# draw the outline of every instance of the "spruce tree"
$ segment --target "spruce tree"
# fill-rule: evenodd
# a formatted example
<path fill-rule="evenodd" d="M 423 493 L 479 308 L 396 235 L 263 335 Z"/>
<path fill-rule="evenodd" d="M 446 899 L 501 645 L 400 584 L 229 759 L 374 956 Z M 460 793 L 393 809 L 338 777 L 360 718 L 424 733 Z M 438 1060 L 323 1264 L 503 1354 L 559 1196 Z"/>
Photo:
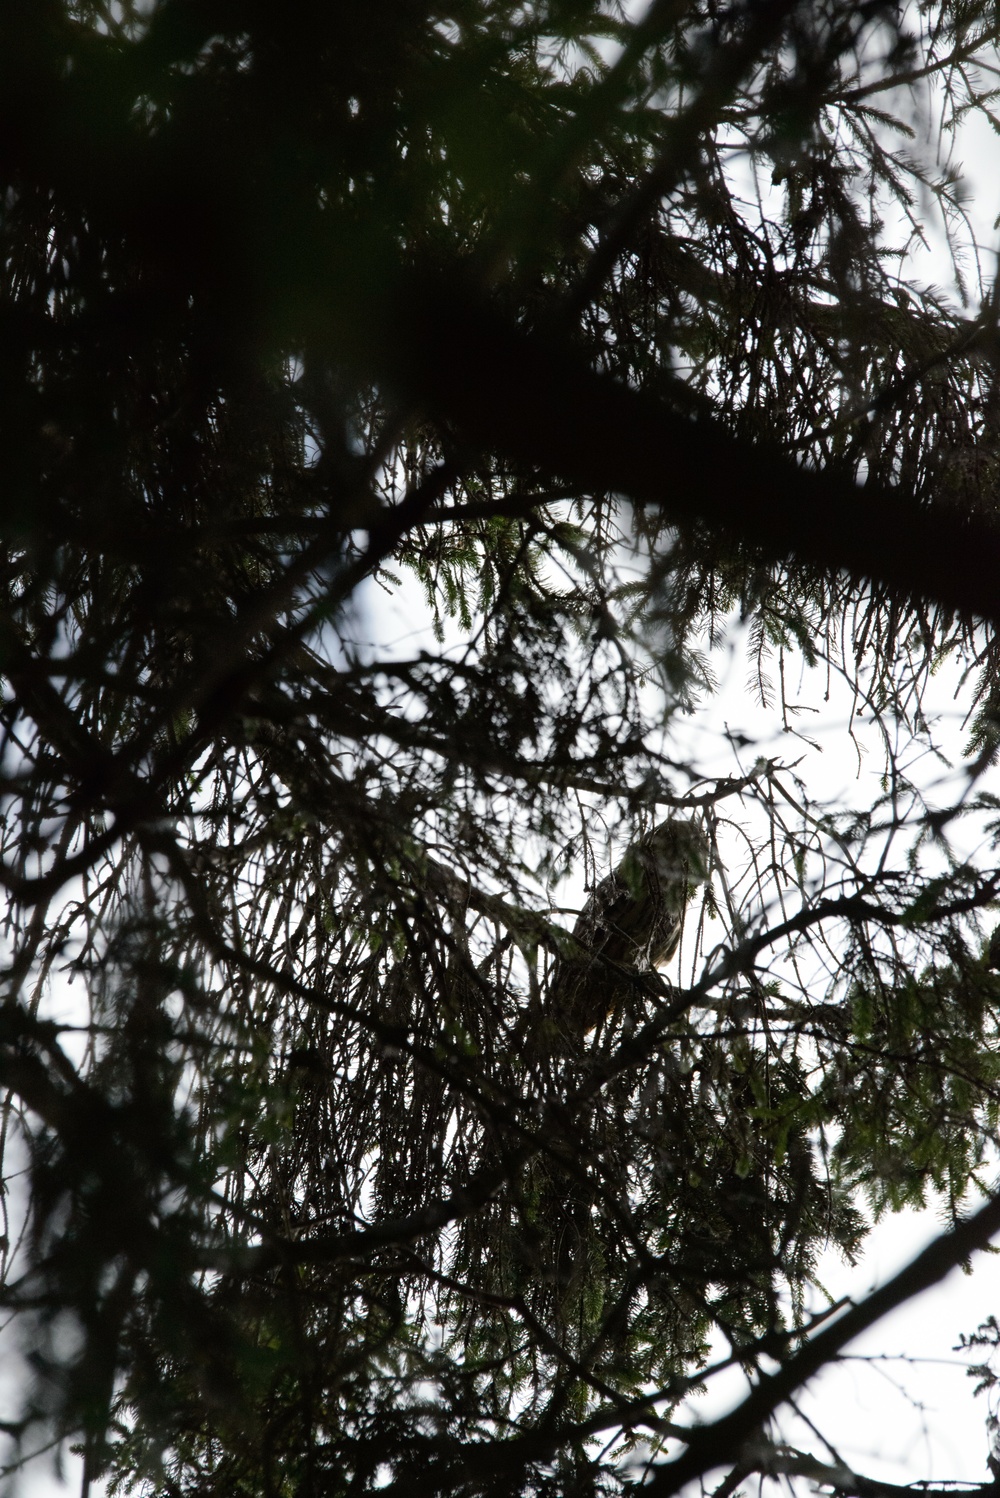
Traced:
<path fill-rule="evenodd" d="M 355 5 L 305 0 L 9 0 L 0 14 L 3 503 L 0 518 L 4 932 L 0 1051 L 8 1189 L 1 1306 L 33 1381 L 6 1419 L 12 1468 L 44 1440 L 79 1445 L 91 1480 L 170 1495 L 599 1494 L 645 1485 L 661 1498 L 722 1468 L 726 1493 L 754 1474 L 796 1476 L 867 1498 L 870 1481 L 780 1440 L 780 1410 L 854 1335 L 985 1244 L 1000 1225 L 991 1179 L 999 1084 L 995 758 L 999 744 L 996 298 L 973 253 L 948 141 L 977 118 L 995 126 L 997 8 L 972 0 L 916 8 L 870 0 L 655 0 L 641 15 L 608 0 Z M 824 669 L 876 726 L 882 785 L 864 805 L 823 800 L 794 766 L 735 739 L 727 773 L 699 764 L 687 727 L 712 701 L 714 648 L 735 632 L 777 716 L 799 669 Z M 819 1253 L 858 1255 L 871 1217 L 935 1198 L 954 1226 L 895 1282 L 845 1311 L 816 1310 Z M 925 701 L 939 673 L 951 671 L 967 725 L 967 757 L 953 796 L 932 791 L 927 757 L 945 753 Z M 699 1429 L 688 1396 L 734 1365 L 750 1376 L 745 1402 Z M 938 234 L 956 247 L 957 297 L 923 285 L 911 252 Z M 379 599 L 430 618 L 437 642 L 388 649 Z"/>

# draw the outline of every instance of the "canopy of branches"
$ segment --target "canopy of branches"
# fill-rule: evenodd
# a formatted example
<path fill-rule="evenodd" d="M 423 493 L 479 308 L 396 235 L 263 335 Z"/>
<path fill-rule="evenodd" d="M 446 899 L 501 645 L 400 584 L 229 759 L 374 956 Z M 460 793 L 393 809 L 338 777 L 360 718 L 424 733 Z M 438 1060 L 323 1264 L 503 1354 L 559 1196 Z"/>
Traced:
<path fill-rule="evenodd" d="M 9 0 L 0 10 L 0 373 L 5 489 L 0 520 L 0 877 L 5 893 L 0 1059 L 7 1178 L 0 1305 L 29 1375 L 3 1412 L 12 1467 L 48 1442 L 82 1449 L 86 1477 L 171 1495 L 492 1495 L 672 1492 L 711 1473 L 803 1476 L 867 1498 L 865 1478 L 781 1440 L 781 1407 L 865 1325 L 986 1243 L 1000 1221 L 989 1187 L 1000 1090 L 1000 983 L 985 942 L 1000 889 L 991 772 L 1000 741 L 997 302 L 981 275 L 949 142 L 993 119 L 1000 19 L 986 0 L 905 6 L 881 0 L 656 0 L 645 10 L 611 1 Z M 857 1255 L 871 1217 L 935 1195 L 955 1227 L 885 1293 L 831 1316 L 815 1279 L 821 1252 Z M 800 770 L 789 682 L 800 670 L 869 718 L 879 767 L 853 801 L 824 799 Z M 781 743 L 774 754 L 734 735 L 728 762 L 699 756 L 690 728 L 711 706 L 718 647 L 735 631 Z M 939 742 L 926 697 L 943 666 L 965 717 L 967 763 L 932 793 Z M 725 1419 L 699 1428 L 688 1396 L 732 1366 L 747 1373 L 749 1394 Z M 930 243 L 955 251 L 954 297 L 922 285 L 914 251 Z"/>

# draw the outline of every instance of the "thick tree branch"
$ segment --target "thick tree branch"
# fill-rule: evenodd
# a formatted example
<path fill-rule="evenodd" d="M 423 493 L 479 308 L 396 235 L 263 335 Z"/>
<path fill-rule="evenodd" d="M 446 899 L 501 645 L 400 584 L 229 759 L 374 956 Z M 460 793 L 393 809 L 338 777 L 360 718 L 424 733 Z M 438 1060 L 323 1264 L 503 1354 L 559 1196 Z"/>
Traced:
<path fill-rule="evenodd" d="M 763 1375 L 744 1401 L 723 1418 L 690 1430 L 686 1452 L 675 1460 L 655 1469 L 642 1490 L 658 1498 L 669 1498 L 688 1483 L 718 1466 L 742 1460 L 746 1444 L 754 1439 L 763 1425 L 792 1394 L 824 1367 L 831 1364 L 845 1346 L 896 1308 L 943 1279 L 976 1251 L 985 1248 L 1000 1229 L 1000 1197 L 993 1197 L 975 1214 L 940 1236 L 894 1277 L 811 1339 L 772 1375 Z"/>
<path fill-rule="evenodd" d="M 980 1484 L 921 1484 L 917 1490 L 911 1485 L 897 1484 L 867 1477 L 843 1465 L 823 1462 L 811 1455 L 763 1441 L 759 1449 L 753 1453 L 751 1467 L 750 1455 L 740 1463 L 740 1470 L 745 1477 L 751 1472 L 770 1477 L 802 1477 L 844 1498 L 914 1498 L 915 1491 L 919 1491 L 920 1498 L 996 1498 L 998 1483 L 994 1480 Z"/>
<path fill-rule="evenodd" d="M 661 507 L 669 520 L 685 527 L 706 525 L 766 562 L 798 561 L 884 586 L 897 596 L 926 601 L 1000 625 L 1000 529 L 992 517 L 919 504 L 902 492 L 857 486 L 848 477 L 801 468 L 777 450 L 734 438 L 720 422 L 682 418 L 663 401 L 630 389 L 589 368 L 583 356 L 554 338 L 523 332 L 488 309 L 479 295 L 457 291 L 453 279 L 411 279 L 381 305 L 383 329 L 356 351 L 409 398 L 460 428 L 464 436 L 592 492 L 616 492 L 639 504 Z"/>

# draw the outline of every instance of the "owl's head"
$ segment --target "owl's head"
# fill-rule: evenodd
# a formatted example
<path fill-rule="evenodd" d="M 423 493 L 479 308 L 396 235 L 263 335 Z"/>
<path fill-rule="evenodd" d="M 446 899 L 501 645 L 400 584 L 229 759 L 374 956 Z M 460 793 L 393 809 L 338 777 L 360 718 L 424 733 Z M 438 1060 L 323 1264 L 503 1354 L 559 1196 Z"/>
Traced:
<path fill-rule="evenodd" d="M 710 844 L 700 823 L 676 817 L 669 817 L 655 827 L 643 841 L 646 848 L 651 855 L 659 879 L 666 882 L 682 880 L 689 885 L 704 883 L 708 877 L 710 862 Z"/>

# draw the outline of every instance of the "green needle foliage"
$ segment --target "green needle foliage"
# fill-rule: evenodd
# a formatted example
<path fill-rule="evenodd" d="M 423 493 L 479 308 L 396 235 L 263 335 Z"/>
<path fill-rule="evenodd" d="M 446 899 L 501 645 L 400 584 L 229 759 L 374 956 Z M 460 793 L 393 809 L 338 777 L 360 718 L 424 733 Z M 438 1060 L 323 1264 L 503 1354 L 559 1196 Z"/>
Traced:
<path fill-rule="evenodd" d="M 816 1266 L 830 1247 L 853 1259 L 873 1215 L 937 1198 L 953 1221 L 989 1186 L 1000 1099 L 1000 982 L 985 944 L 1000 891 L 991 772 L 1000 737 L 997 323 L 994 291 L 980 280 L 949 140 L 995 118 L 997 8 L 975 0 L 913 6 L 840 0 L 656 0 L 641 14 L 610 0 L 455 1 L 9 0 L 0 9 L 0 451 L 0 882 L 4 890 L 0 1051 L 7 1186 L 0 1300 L 11 1367 L 8 1472 L 46 1444 L 82 1450 L 86 1481 L 175 1498 L 614 1494 L 647 1481 L 663 1496 L 711 1472 L 800 1475 L 867 1498 L 872 1484 L 780 1440 L 781 1403 L 838 1348 L 808 1337 L 827 1311 Z M 839 684 L 874 727 L 884 778 L 855 805 L 823 798 L 794 765 L 734 736 L 726 769 L 699 759 L 688 726 L 711 707 L 718 645 L 740 625 L 756 692 L 790 736 L 793 678 Z M 593 953 L 577 913 L 629 846 L 668 817 L 697 825 L 680 960 L 658 972 L 616 940 Z M 928 703 L 941 668 L 952 674 L 971 736 L 968 764 L 944 794 L 929 788 L 946 766 Z M 721 1364 L 761 1375 L 746 1413 L 696 1434 L 688 1400 Z M 922 285 L 910 252 L 926 242 L 953 246 L 960 297 Z M 576 1033 L 558 1006 L 567 971 L 589 996 Z M 970 1252 L 969 1234 L 944 1241 L 939 1273 Z"/>

